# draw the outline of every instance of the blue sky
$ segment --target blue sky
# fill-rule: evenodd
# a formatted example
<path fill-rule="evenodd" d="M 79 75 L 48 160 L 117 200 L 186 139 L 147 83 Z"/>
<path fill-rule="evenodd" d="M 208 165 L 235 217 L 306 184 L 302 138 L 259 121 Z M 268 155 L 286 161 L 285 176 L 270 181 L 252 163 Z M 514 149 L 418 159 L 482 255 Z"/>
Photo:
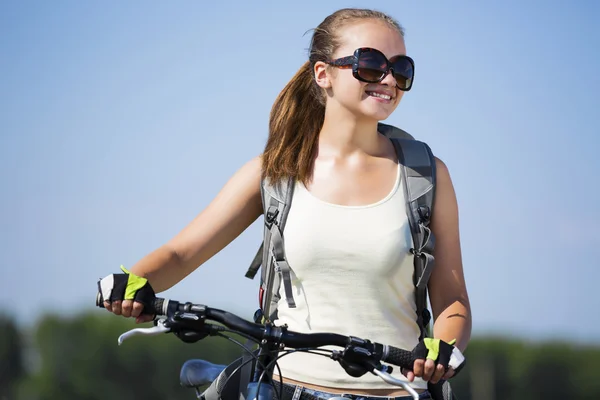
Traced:
<path fill-rule="evenodd" d="M 298 2 L 173 2 L 3 2 L 0 6 L 0 246 L 0 304 L 26 324 L 46 309 L 68 313 L 92 308 L 97 279 L 131 264 L 170 238 L 207 205 L 233 172 L 261 151 L 267 135 L 268 114 L 277 94 L 305 60 L 309 36 L 303 34 L 335 9 L 348 6 L 373 7 L 392 14 L 405 27 L 408 53 L 416 60 L 415 85 L 389 121 L 430 144 L 436 154 L 448 164 L 459 199 L 465 272 L 473 309 L 475 334 L 498 333 L 536 339 L 553 337 L 600 342 L 599 296 L 594 293 L 600 280 L 599 181 L 600 71 L 600 4 L 590 1 L 438 2 L 434 7 L 411 1 L 308 1 Z M 231 309 L 249 317 L 256 307 L 256 282 L 242 277 L 261 239 L 260 220 L 190 277 L 163 295 Z"/>

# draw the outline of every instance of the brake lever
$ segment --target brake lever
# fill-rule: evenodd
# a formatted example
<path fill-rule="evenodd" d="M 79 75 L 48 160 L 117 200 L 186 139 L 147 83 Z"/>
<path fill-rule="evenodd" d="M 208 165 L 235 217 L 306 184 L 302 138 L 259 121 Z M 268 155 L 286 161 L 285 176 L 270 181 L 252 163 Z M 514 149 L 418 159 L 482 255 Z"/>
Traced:
<path fill-rule="evenodd" d="M 136 328 L 128 331 L 119 336 L 118 341 L 118 345 L 122 345 L 123 341 L 130 337 L 140 335 L 157 335 L 163 333 L 171 332 L 171 328 L 165 324 L 166 319 L 160 319 L 156 321 L 156 325 L 152 327 L 148 328 Z"/>
<path fill-rule="evenodd" d="M 387 383 L 393 385 L 403 387 L 401 388 L 405 390 L 412 396 L 414 400 L 419 400 L 419 393 L 414 389 L 406 382 L 400 380 L 392 376 L 389 373 L 376 369 L 375 368 L 372 372 L 377 375 L 383 380 Z"/>

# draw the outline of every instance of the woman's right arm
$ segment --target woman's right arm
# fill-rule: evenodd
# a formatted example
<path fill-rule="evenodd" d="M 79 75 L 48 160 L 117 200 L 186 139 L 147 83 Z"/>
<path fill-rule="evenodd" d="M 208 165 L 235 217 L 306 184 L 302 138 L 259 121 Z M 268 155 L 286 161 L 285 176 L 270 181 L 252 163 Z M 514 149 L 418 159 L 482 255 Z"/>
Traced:
<path fill-rule="evenodd" d="M 179 233 L 165 244 L 144 257 L 129 270 L 134 274 L 146 278 L 156 293 L 169 289 L 188 275 L 234 240 L 262 214 L 262 204 L 260 190 L 261 158 L 257 157 L 248 162 L 233 175 L 210 204 Z M 122 305 L 115 302 L 111 304 L 105 303 L 105 307 L 116 314 L 137 317 L 141 311 L 141 304 L 124 301 Z"/>

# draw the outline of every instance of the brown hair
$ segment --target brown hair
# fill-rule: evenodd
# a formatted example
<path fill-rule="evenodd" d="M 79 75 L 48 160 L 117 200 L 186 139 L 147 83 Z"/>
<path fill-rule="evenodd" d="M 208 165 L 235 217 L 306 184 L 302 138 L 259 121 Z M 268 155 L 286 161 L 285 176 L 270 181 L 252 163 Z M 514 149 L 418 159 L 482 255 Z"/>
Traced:
<path fill-rule="evenodd" d="M 325 62 L 331 60 L 334 53 L 340 45 L 339 38 L 336 34 L 346 24 L 359 20 L 371 19 L 383 22 L 404 36 L 404 30 L 397 21 L 382 12 L 365 9 L 346 8 L 337 11 L 325 18 L 314 31 L 309 48 L 309 58 L 280 93 L 275 101 L 270 114 L 268 139 L 262 157 L 262 176 L 273 181 L 291 177 L 308 184 L 312 176 L 312 169 L 319 133 L 324 122 L 325 110 L 325 96 L 315 81 L 313 73 L 315 63 L 319 61 Z"/>

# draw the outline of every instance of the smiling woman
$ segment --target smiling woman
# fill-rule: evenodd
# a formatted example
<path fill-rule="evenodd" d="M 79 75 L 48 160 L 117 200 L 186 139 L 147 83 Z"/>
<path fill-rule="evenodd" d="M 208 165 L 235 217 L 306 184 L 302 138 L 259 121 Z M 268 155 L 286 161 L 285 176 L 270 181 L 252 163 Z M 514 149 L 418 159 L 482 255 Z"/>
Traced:
<path fill-rule="evenodd" d="M 452 377 L 462 366 L 462 353 L 470 337 L 471 325 L 470 307 L 462 269 L 456 198 L 448 171 L 443 162 L 433 157 L 427 144 L 403 145 L 382 132 L 380 121 L 387 119 L 413 85 L 415 63 L 406 53 L 403 29 L 394 19 L 378 11 L 359 9 L 342 9 L 327 17 L 314 31 L 307 60 L 278 96 L 271 111 L 268 138 L 263 154 L 248 162 L 229 181 L 209 206 L 172 240 L 134 265 L 128 279 L 104 280 L 105 307 L 112 312 L 141 319 L 142 303 L 130 301 L 138 296 L 128 282 L 135 282 L 131 275 L 144 277 L 144 287 L 162 291 L 176 284 L 236 238 L 262 214 L 268 231 L 262 267 L 285 261 L 286 268 L 273 269 L 284 283 L 267 290 L 261 306 L 267 321 L 303 333 L 330 332 L 373 339 L 402 349 L 412 349 L 416 357 L 412 370 L 392 371 L 395 378 L 408 382 L 425 398 L 447 399 L 437 384 Z M 344 394 L 360 400 L 383 396 L 402 400 L 408 393 L 387 384 L 374 375 L 350 376 L 345 369 L 332 367 L 330 360 L 296 352 L 280 359 L 282 379 L 297 399 L 327 399 Z M 406 208 L 406 204 L 421 194 L 406 190 L 408 181 L 426 169 L 436 188 L 432 207 Z M 266 185 L 287 183 L 294 196 L 286 211 L 263 202 Z M 428 316 L 417 303 L 417 277 L 423 277 L 428 285 L 434 320 L 433 338 L 425 337 Z M 437 262 L 430 276 L 416 276 L 415 267 L 433 262 L 433 255 Z M 428 161 L 410 173 L 406 171 L 410 161 L 422 157 Z M 426 180 L 421 192 L 431 191 L 431 182 Z M 279 237 L 279 246 L 269 239 Z M 120 292 L 131 294 L 125 300 Z M 123 282 L 116 291 L 115 282 Z"/>

